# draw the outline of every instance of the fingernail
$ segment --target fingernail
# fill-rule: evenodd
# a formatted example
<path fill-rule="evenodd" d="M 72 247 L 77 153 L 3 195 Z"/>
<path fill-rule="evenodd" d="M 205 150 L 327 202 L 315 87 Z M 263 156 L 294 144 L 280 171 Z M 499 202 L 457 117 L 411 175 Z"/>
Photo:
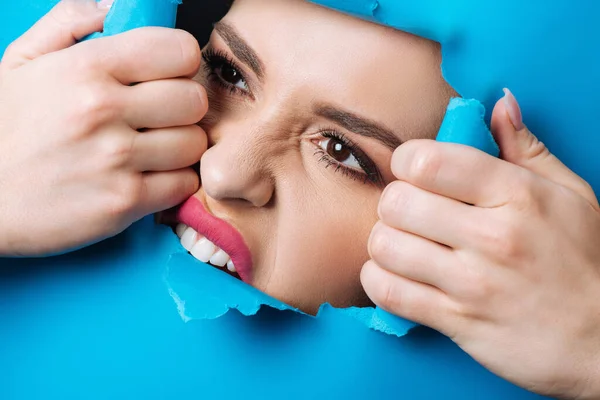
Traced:
<path fill-rule="evenodd" d="M 510 119 L 514 127 L 517 131 L 521 130 L 526 127 L 523 122 L 522 115 L 519 105 L 515 97 L 509 89 L 505 88 L 503 90 L 505 95 L 503 98 L 504 104 Z"/>
<path fill-rule="evenodd" d="M 100 9 L 110 9 L 114 1 L 115 0 L 101 0 L 97 3 L 97 7 Z"/>

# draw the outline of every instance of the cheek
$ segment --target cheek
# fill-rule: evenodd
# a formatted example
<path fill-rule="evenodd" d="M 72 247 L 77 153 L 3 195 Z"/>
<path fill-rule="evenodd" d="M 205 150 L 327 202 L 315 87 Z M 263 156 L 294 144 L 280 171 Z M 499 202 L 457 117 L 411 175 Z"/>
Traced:
<path fill-rule="evenodd" d="M 377 219 L 376 210 L 379 194 L 372 186 L 368 191 L 359 189 L 352 192 L 346 192 L 339 196 L 329 192 L 327 196 L 320 196 L 318 201 L 302 203 L 302 210 L 296 202 L 293 213 L 280 210 L 277 226 L 277 236 L 276 245 L 271 249 L 270 265 L 265 269 L 262 282 L 255 282 L 266 292 L 308 312 L 316 312 L 320 304 L 327 302 L 337 307 L 359 306 L 368 304 L 360 282 L 360 269 L 368 259 L 367 243 L 370 232 Z"/>

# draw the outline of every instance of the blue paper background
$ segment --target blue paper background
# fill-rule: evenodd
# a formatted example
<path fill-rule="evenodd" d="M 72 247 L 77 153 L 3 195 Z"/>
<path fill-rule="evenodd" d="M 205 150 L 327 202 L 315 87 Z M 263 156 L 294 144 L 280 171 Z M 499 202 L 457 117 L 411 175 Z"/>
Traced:
<path fill-rule="evenodd" d="M 491 375 L 442 335 L 421 327 L 400 338 L 367 329 L 349 312 L 324 307 L 317 318 L 258 306 L 264 302 L 285 309 L 284 305 L 185 255 L 172 232 L 145 219 L 118 237 L 72 254 L 43 260 L 0 260 L 0 398 L 237 398 L 333 398 L 524 399 L 537 398 Z M 502 86 L 510 86 L 521 101 L 526 122 L 561 158 L 598 188 L 598 137 L 593 124 L 594 98 L 600 87 L 595 71 L 600 70 L 600 60 L 590 49 L 598 48 L 599 35 L 593 27 L 598 6 L 591 1 L 572 7 L 565 1 L 554 2 L 505 0 L 501 6 L 473 0 L 431 0 L 409 1 L 323 0 L 327 4 L 436 39 L 444 45 L 444 72 L 447 79 L 463 96 L 481 99 L 490 109 Z M 55 0 L 27 0 L 4 4 L 0 19 L 0 50 L 51 7 Z M 156 12 L 170 0 L 118 0 L 138 7 L 132 19 L 114 19 L 126 23 L 118 29 L 148 24 L 172 25 L 172 14 Z M 461 116 L 462 123 L 448 125 L 450 141 L 479 137 L 473 133 L 484 133 L 471 111 Z M 219 310 L 230 289 L 243 299 Z M 231 306 L 246 314 L 258 313 L 249 319 L 235 310 L 213 320 L 199 318 L 222 315 Z"/>

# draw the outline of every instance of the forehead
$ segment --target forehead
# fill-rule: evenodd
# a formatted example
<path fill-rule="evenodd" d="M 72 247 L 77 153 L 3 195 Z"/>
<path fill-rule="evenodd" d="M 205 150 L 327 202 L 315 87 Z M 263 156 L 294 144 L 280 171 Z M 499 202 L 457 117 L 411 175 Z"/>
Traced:
<path fill-rule="evenodd" d="M 445 108 L 448 95 L 440 70 L 441 56 L 439 46 L 428 40 L 339 13 L 303 0 L 237 0 L 224 20 L 231 24 L 257 53 L 265 65 L 265 89 L 276 91 L 278 96 L 292 95 L 300 102 L 302 95 L 336 103 L 357 113 L 382 121 L 392 129 L 417 130 L 422 123 L 432 119 L 432 113 L 439 114 L 439 107 Z"/>

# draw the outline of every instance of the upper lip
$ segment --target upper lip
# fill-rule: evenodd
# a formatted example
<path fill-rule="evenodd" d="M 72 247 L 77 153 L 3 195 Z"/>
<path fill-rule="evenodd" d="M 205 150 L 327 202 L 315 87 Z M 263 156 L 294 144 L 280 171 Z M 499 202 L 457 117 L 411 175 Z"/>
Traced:
<path fill-rule="evenodd" d="M 197 232 L 205 237 L 228 254 L 235 266 L 236 270 L 240 277 L 245 282 L 249 282 L 251 278 L 252 266 L 252 259 L 250 251 L 241 234 L 230 224 L 208 212 L 200 200 L 195 197 L 191 197 L 178 208 L 177 213 L 177 220 L 193 229 Z"/>

